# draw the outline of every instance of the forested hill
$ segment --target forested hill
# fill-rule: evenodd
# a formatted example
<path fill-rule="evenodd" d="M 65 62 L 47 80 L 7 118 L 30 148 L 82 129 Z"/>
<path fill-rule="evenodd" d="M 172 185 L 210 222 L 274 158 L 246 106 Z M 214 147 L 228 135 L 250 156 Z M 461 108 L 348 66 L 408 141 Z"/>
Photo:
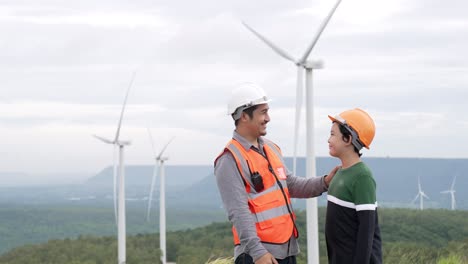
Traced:
<path fill-rule="evenodd" d="M 468 263 L 468 211 L 431 210 L 421 211 L 406 209 L 396 209 L 384 208 L 379 210 L 382 235 L 384 244 L 384 263 L 419 264 Z M 14 264 L 19 263 L 27 263 L 32 264 L 39 263 L 62 264 L 116 263 L 117 246 L 115 237 L 79 237 L 78 239 L 52 240 L 45 244 L 26 246 L 17 248 L 0 256 L 0 263 Z M 229 223 L 214 223 L 204 227 L 189 230 L 170 232 L 167 237 L 168 260 L 182 264 L 200 264 L 214 258 L 231 256 L 233 247 Z M 158 248 L 159 235 L 151 234 L 128 236 L 127 243 L 127 264 L 159 263 Z M 305 263 L 306 256 L 305 247 L 305 212 L 299 212 L 297 223 L 301 235 L 299 239 L 302 252 L 299 256 L 299 263 Z M 321 263 L 327 263 L 323 232 L 324 220 L 324 208 L 319 210 L 320 248 Z"/>

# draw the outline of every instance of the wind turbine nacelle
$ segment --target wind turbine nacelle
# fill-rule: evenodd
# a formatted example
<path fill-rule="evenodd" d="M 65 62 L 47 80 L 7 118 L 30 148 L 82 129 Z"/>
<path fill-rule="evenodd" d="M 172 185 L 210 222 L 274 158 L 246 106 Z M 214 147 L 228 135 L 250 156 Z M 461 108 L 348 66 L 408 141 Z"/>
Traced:
<path fill-rule="evenodd" d="M 162 157 L 157 157 L 157 160 L 160 161 L 166 161 L 170 158 L 168 156 L 164 156 Z"/>
<path fill-rule="evenodd" d="M 322 60 L 309 60 L 305 62 L 305 67 L 311 69 L 320 69 L 324 68 L 324 61 Z"/>
<path fill-rule="evenodd" d="M 125 140 L 119 140 L 117 143 L 117 145 L 122 146 L 126 146 L 131 144 L 131 141 L 129 140 L 123 141 Z"/>

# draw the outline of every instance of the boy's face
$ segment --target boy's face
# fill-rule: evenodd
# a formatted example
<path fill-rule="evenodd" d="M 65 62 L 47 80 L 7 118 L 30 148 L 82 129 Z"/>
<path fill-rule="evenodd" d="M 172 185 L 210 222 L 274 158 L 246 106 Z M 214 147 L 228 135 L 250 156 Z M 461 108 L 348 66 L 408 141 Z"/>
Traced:
<path fill-rule="evenodd" d="M 334 157 L 340 157 L 344 152 L 346 148 L 349 143 L 348 143 L 343 140 L 343 135 L 340 131 L 338 123 L 334 122 L 331 127 L 330 136 L 328 140 L 329 148 L 329 154 Z"/>

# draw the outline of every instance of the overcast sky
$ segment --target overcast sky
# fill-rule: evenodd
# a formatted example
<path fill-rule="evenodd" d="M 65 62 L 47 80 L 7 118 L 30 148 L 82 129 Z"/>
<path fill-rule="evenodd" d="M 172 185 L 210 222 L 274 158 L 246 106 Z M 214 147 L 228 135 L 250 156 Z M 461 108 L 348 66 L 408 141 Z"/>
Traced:
<path fill-rule="evenodd" d="M 126 164 L 150 164 L 154 161 L 146 127 L 151 127 L 157 151 L 174 135 L 174 140 L 167 150 L 170 159 L 167 164 L 210 164 L 232 135 L 233 121 L 226 114 L 226 105 L 231 89 L 240 82 L 253 81 L 263 86 L 273 101 L 270 105 L 272 120 L 268 126 L 268 136 L 281 146 L 285 155 L 292 155 L 296 74 L 295 65 L 274 53 L 241 24 L 242 19 L 294 56 L 300 57 L 309 44 L 323 19 L 334 4 L 334 0 L 186 1 L 129 1 L 1 0 L 0 5 L 0 139 L 0 172 L 24 172 L 32 174 L 50 174 L 71 173 L 91 176 L 112 163 L 112 147 L 93 138 L 92 134 L 114 138 L 121 106 L 132 72 L 136 70 L 136 78 L 129 96 L 121 137 L 133 141 L 126 153 Z M 326 68 L 314 71 L 315 147 L 317 156 L 327 156 L 330 124 L 326 114 L 335 114 L 350 108 L 359 107 L 369 112 L 375 119 L 377 131 L 371 150 L 364 151 L 364 156 L 468 158 L 468 103 L 468 21 L 466 1 L 420 0 L 343 0 L 310 56 L 324 61 Z M 300 154 L 305 155 L 305 125 L 302 121 Z"/>

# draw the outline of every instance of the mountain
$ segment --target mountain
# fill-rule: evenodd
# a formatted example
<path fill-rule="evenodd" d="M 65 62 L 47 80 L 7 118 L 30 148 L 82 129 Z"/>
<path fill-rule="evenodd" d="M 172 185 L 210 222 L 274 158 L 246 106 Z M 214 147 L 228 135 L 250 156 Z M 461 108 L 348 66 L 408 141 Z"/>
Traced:
<path fill-rule="evenodd" d="M 207 175 L 213 172 L 213 166 L 201 165 L 165 165 L 166 182 L 167 186 L 188 186 L 202 179 Z M 131 165 L 129 166 L 125 166 L 125 179 L 126 186 L 147 186 L 151 184 L 151 178 L 153 174 L 154 165 Z M 100 172 L 86 181 L 84 186 L 111 186 L 113 183 L 113 172 L 112 167 L 107 167 Z M 159 186 L 159 181 L 156 181 L 156 186 Z"/>
<path fill-rule="evenodd" d="M 74 184 L 79 184 L 85 176 L 83 174 L 70 172 L 64 173 L 58 173 L 36 174 L 32 175 L 28 173 L 22 172 L 0 172 L 0 187 L 33 187 L 54 186 Z"/>
<path fill-rule="evenodd" d="M 15 185 L 27 183 L 26 179 L 30 177 L 28 174 L 21 172 L 0 172 L 0 186 L 3 187 L 15 186 Z"/>
<path fill-rule="evenodd" d="M 377 184 L 377 196 L 380 207 L 405 207 L 418 208 L 418 202 L 411 204 L 418 191 L 417 180 L 420 175 L 422 189 L 431 199 L 423 201 L 426 208 L 450 208 L 450 196 L 439 192 L 449 189 L 454 175 L 458 176 L 455 184 L 457 209 L 468 209 L 468 192 L 464 192 L 468 185 L 468 175 L 464 174 L 468 169 L 468 159 L 386 158 L 366 157 L 362 159 L 371 169 Z M 112 207 L 113 183 L 112 167 L 108 167 L 92 177 L 82 184 L 32 187 L 0 187 L 0 202 L 7 203 L 39 204 L 52 203 L 101 204 Z M 222 204 L 213 173 L 213 167 L 206 165 L 192 166 L 188 165 L 178 166 L 165 166 L 166 174 L 166 202 L 169 207 L 177 209 L 192 208 L 220 209 Z M 126 166 L 126 196 L 128 200 L 128 206 L 146 207 L 153 169 L 152 165 Z M 338 159 L 327 157 L 317 157 L 317 175 L 324 175 L 340 163 Z M 297 163 L 298 175 L 305 175 L 305 158 L 299 158 Z M 158 205 L 159 177 L 157 178 L 154 199 L 155 209 Z M 305 200 L 295 200 L 294 208 L 304 208 Z M 292 158 L 286 156 L 285 161 L 288 168 L 292 168 Z M 326 205 L 326 196 L 322 195 L 319 199 L 319 205 Z"/>
<path fill-rule="evenodd" d="M 453 178 L 457 174 L 456 185 L 455 183 L 457 209 L 468 209 L 468 192 L 463 191 L 468 187 L 468 175 L 462 173 L 468 171 L 468 159 L 428 159 L 406 158 L 363 158 L 363 160 L 371 169 L 377 185 L 377 196 L 380 206 L 393 207 L 411 207 L 415 208 L 419 206 L 418 202 L 411 204 L 418 191 L 417 178 L 421 176 L 421 185 L 423 190 L 431 199 L 424 202 L 425 207 L 438 208 L 449 208 L 450 204 L 450 196 L 439 192 L 449 189 Z M 197 197 L 197 201 L 201 204 L 217 208 L 221 205 L 220 198 L 217 188 L 215 179 L 213 174 L 207 176 L 199 182 L 191 186 L 182 192 L 189 197 Z M 324 157 L 319 157 L 316 162 L 317 166 L 317 175 L 321 176 L 327 174 L 334 166 L 339 165 L 339 160 L 334 158 Z M 298 158 L 297 163 L 297 175 L 305 175 L 305 158 Z M 296 208 L 305 208 L 305 204 L 304 200 L 298 200 L 294 203 Z M 292 158 L 286 157 L 285 162 L 288 168 L 292 168 Z M 319 198 L 319 205 L 326 205 L 325 194 Z M 180 198 L 185 203 L 193 203 L 193 200 Z"/>
<path fill-rule="evenodd" d="M 110 204 L 112 200 L 113 192 L 113 172 L 112 167 L 107 167 L 83 183 L 69 184 L 59 184 L 55 181 L 45 181 L 40 184 L 33 184 L 25 185 L 22 181 L 27 183 L 28 175 L 23 173 L 9 174 L 4 173 L 0 175 L 1 178 L 11 178 L 9 184 L 0 185 L 0 203 L 39 204 L 57 204 L 70 203 L 93 204 L 99 203 Z M 182 165 L 176 166 L 166 165 L 165 169 L 167 189 L 167 195 L 188 187 L 204 178 L 205 176 L 213 173 L 213 167 L 206 165 Z M 134 202 L 140 206 L 147 205 L 147 202 L 141 202 L 137 203 L 137 201 L 145 200 L 149 192 L 154 165 L 131 165 L 125 167 L 126 196 L 129 202 Z M 159 178 L 157 178 L 155 184 L 155 193 L 159 188 Z M 62 178 L 71 178 L 67 175 L 62 175 Z M 158 195 L 155 199 L 159 199 Z M 21 182 L 17 179 L 20 178 Z"/>

